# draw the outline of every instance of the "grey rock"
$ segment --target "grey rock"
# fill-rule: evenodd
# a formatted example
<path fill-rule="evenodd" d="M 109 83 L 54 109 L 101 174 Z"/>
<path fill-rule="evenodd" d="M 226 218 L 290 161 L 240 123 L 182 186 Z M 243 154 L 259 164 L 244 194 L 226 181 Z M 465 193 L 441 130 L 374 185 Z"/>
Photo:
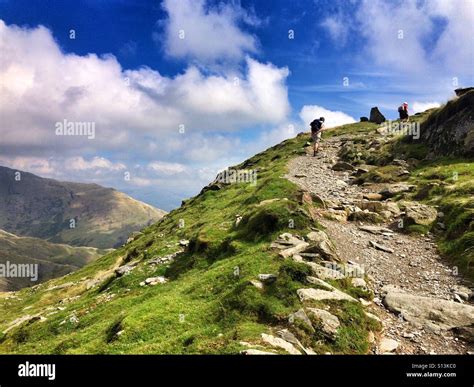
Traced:
<path fill-rule="evenodd" d="M 314 328 L 313 328 L 311 320 L 308 317 L 304 309 L 299 309 L 297 312 L 290 314 L 288 319 L 290 323 L 290 324 L 294 324 L 296 322 L 300 322 L 304 324 L 310 331 L 314 332 Z"/>
<path fill-rule="evenodd" d="M 284 350 L 290 354 L 295 355 L 301 355 L 301 352 L 294 347 L 294 345 L 280 338 L 270 335 L 263 333 L 261 335 L 263 341 L 268 344 L 274 347 L 276 347 Z"/>
<path fill-rule="evenodd" d="M 447 330 L 474 324 L 474 308 L 473 306 L 443 299 L 413 295 L 391 285 L 387 285 L 382 290 L 384 295 L 383 302 L 391 311 L 402 314 L 403 318 L 408 321 L 417 326 L 421 326 L 436 331 Z"/>
<path fill-rule="evenodd" d="M 310 248 L 305 250 L 304 252 L 315 252 L 320 254 L 324 259 L 338 261 L 340 260 L 338 256 L 335 248 L 333 244 L 330 240 L 326 233 L 322 231 L 314 231 L 307 234 L 307 238 L 311 243 Z"/>
<path fill-rule="evenodd" d="M 370 245 L 378 250 L 383 251 L 389 253 L 394 253 L 394 250 L 386 246 L 385 246 L 373 241 L 369 241 Z"/>
<path fill-rule="evenodd" d="M 159 276 L 157 277 L 152 277 L 148 278 L 144 281 L 146 285 L 154 286 L 155 285 L 159 284 L 163 284 L 167 282 L 168 281 L 165 277 Z"/>
<path fill-rule="evenodd" d="M 399 344 L 397 341 L 389 338 L 382 338 L 380 342 L 379 343 L 379 352 L 382 353 L 389 353 L 393 352 L 398 348 Z"/>
<path fill-rule="evenodd" d="M 258 277 L 258 279 L 262 282 L 266 284 L 269 284 L 275 282 L 277 279 L 277 275 L 273 274 L 259 274 Z"/>
<path fill-rule="evenodd" d="M 308 313 L 320 322 L 322 331 L 331 337 L 335 337 L 337 333 L 337 329 L 340 327 L 340 322 L 338 318 L 329 312 L 325 310 L 316 308 L 307 308 Z"/>

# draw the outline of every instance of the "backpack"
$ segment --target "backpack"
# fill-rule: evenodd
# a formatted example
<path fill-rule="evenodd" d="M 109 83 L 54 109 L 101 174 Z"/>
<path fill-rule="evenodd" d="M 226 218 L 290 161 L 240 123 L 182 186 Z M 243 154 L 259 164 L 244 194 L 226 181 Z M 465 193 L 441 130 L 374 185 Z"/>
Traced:
<path fill-rule="evenodd" d="M 401 113 L 403 110 L 404 112 L 403 106 L 399 106 L 398 108 L 398 112 Z"/>
<path fill-rule="evenodd" d="M 317 119 L 313 120 L 310 125 L 312 133 L 317 132 L 321 129 L 322 125 L 321 121 Z"/>

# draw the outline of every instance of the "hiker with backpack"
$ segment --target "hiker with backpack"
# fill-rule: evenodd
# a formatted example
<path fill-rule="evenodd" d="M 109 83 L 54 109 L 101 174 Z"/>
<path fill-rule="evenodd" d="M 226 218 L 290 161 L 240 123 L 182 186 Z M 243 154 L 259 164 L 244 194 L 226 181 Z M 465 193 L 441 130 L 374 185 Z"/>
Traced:
<path fill-rule="evenodd" d="M 313 142 L 313 157 L 315 157 L 318 151 L 321 138 L 321 134 L 324 129 L 325 131 L 324 125 L 325 117 L 321 117 L 318 119 L 313 120 L 310 124 L 311 130 L 311 135 Z"/>
<path fill-rule="evenodd" d="M 398 109 L 400 120 L 401 121 L 407 121 L 409 120 L 408 107 L 408 103 L 406 102 L 404 102 Z"/>

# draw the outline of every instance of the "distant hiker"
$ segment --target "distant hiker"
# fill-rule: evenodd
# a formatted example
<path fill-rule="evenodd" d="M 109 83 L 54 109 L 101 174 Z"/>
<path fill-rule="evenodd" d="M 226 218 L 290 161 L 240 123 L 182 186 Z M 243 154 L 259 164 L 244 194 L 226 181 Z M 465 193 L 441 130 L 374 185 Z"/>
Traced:
<path fill-rule="evenodd" d="M 408 107 L 408 103 L 406 102 L 404 102 L 398 109 L 400 120 L 401 121 L 407 121 L 409 120 Z"/>
<path fill-rule="evenodd" d="M 321 139 L 321 134 L 324 129 L 325 131 L 324 125 L 325 117 L 321 117 L 318 119 L 313 120 L 310 124 L 311 130 L 311 135 L 313 142 L 313 157 L 315 157 L 318 151 L 319 147 L 319 143 Z"/>

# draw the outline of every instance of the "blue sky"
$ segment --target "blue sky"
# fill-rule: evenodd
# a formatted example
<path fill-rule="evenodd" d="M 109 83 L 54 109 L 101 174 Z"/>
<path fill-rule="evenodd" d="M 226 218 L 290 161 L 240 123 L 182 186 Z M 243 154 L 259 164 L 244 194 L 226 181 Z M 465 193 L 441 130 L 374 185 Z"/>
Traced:
<path fill-rule="evenodd" d="M 137 198 L 167 210 L 177 206 L 183 198 L 194 194 L 220 170 L 301 131 L 312 117 L 325 115 L 329 126 L 356 121 L 377 105 L 388 118 L 395 118 L 397 105 L 406 100 L 413 112 L 443 103 L 452 97 L 454 88 L 473 85 L 474 51 L 473 44 L 474 6 L 472 0 L 388 1 L 375 0 L 359 1 L 305 0 L 242 1 L 180 0 L 170 1 L 122 0 L 44 1 L 4 0 L 0 2 L 0 72 L 3 103 L 0 109 L 3 118 L 0 129 L 0 164 L 63 180 L 92 181 L 122 190 Z M 58 137 L 54 132 L 54 123 L 64 120 L 96 123 L 97 136 L 92 140 L 82 137 Z"/>

